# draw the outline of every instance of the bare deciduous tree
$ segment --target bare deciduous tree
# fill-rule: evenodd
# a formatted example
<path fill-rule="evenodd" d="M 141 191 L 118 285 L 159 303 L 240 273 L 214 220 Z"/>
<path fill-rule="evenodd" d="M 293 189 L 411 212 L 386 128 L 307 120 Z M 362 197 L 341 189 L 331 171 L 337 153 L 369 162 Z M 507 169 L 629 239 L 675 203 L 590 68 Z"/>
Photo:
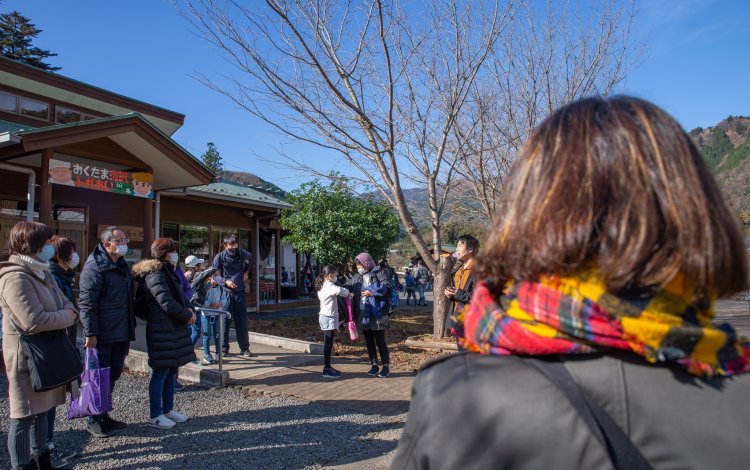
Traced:
<path fill-rule="evenodd" d="M 631 29 L 634 15 L 633 6 L 626 7 L 612 0 L 600 4 L 597 9 L 586 10 L 575 4 L 550 1 L 543 7 L 535 7 L 531 4 L 523 5 L 488 60 L 488 73 L 476 80 L 458 123 L 454 128 L 457 158 L 456 173 L 472 188 L 469 196 L 480 204 L 464 204 L 491 220 L 495 215 L 495 205 L 502 192 L 504 180 L 515 154 L 534 128 L 550 113 L 569 102 L 593 94 L 608 95 L 624 80 L 638 60 L 632 53 Z"/>
<path fill-rule="evenodd" d="M 438 256 L 441 245 L 441 220 L 457 162 L 455 126 L 476 82 L 518 6 L 479 1 L 438 0 L 421 5 L 391 1 L 340 2 L 336 0 L 267 0 L 249 7 L 238 1 L 185 0 L 184 13 L 201 35 L 222 50 L 241 74 L 228 78 L 229 86 L 220 85 L 211 77 L 202 77 L 205 83 L 284 134 L 299 141 L 311 143 L 337 154 L 359 171 L 353 177 L 374 186 L 395 209 L 417 249 L 435 275 L 434 335 L 442 336 L 447 303 L 441 294 L 449 279 L 450 265 Z M 402 189 L 413 184 L 428 189 L 432 238 L 427 244 L 412 216 Z"/>

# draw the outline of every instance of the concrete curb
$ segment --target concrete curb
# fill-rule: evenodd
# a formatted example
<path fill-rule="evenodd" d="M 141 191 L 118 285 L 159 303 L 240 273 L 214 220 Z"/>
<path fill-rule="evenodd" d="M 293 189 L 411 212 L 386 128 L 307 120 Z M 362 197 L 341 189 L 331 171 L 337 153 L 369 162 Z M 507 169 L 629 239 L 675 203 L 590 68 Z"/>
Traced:
<path fill-rule="evenodd" d="M 250 344 L 254 343 L 258 343 L 311 354 L 322 355 L 324 348 L 322 344 L 293 339 L 258 333 L 249 332 Z"/>
<path fill-rule="evenodd" d="M 229 375 L 228 371 L 224 370 L 220 373 L 217 369 L 203 368 L 192 364 L 188 364 L 179 368 L 179 379 L 208 386 L 219 387 L 226 385 L 229 380 Z M 148 364 L 148 353 L 131 349 L 129 354 L 126 358 L 125 365 L 128 369 L 139 372 L 150 373 L 151 369 Z"/>

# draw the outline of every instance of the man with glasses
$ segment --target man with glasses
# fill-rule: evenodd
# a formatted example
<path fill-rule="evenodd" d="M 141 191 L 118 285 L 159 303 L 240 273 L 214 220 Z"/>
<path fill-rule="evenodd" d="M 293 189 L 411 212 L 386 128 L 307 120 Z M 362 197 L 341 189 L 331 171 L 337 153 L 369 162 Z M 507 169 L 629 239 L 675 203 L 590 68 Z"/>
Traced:
<path fill-rule="evenodd" d="M 133 286 L 130 270 L 124 258 L 128 250 L 128 240 L 124 232 L 115 226 L 105 228 L 100 237 L 100 242 L 88 258 L 80 274 L 80 293 L 79 304 L 86 348 L 97 348 L 100 367 L 110 367 L 110 389 L 112 389 L 123 371 L 125 359 L 128 354 L 130 342 L 135 339 L 135 321 L 133 299 Z M 95 437 L 110 437 L 115 430 L 126 428 L 126 423 L 112 419 L 106 412 L 105 414 L 89 418 L 87 431 Z"/>

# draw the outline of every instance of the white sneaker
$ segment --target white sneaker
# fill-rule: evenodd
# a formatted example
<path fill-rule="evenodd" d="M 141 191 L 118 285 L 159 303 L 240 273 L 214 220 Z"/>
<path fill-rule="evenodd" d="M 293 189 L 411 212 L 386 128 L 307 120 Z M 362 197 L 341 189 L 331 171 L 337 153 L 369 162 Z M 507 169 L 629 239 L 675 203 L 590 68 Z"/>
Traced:
<path fill-rule="evenodd" d="M 172 421 L 176 423 L 182 423 L 188 420 L 188 416 L 179 412 L 175 410 L 173 410 L 163 415 Z"/>
<path fill-rule="evenodd" d="M 148 424 L 149 426 L 161 429 L 170 429 L 175 426 L 175 422 L 164 414 L 154 418 L 150 419 Z"/>

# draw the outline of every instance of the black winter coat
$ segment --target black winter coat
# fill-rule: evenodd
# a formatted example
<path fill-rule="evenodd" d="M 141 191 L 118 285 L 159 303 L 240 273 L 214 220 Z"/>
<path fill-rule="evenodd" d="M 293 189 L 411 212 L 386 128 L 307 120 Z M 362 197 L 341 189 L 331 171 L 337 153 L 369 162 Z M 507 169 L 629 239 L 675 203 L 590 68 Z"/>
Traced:
<path fill-rule="evenodd" d="M 184 295 L 180 281 L 177 277 L 171 265 L 155 260 L 146 260 L 136 264 L 133 268 L 133 273 L 137 281 L 142 285 L 144 297 L 143 305 L 146 310 L 145 315 L 147 319 L 146 340 L 149 359 L 149 366 L 153 369 L 180 367 L 196 359 L 187 324 L 193 314 Z"/>
<path fill-rule="evenodd" d="M 425 365 L 414 380 L 407 421 L 391 468 L 407 470 L 473 469 L 554 470 L 609 470 L 613 468 L 605 448 L 567 398 L 540 370 L 524 358 L 516 356 L 490 356 L 471 353 L 446 355 Z M 750 440 L 750 409 L 746 400 L 750 392 L 750 373 L 727 377 L 698 378 L 675 366 L 651 364 L 632 353 L 585 354 L 560 357 L 580 388 L 611 417 L 630 438 L 654 469 L 748 469 L 747 451 Z"/>
<path fill-rule="evenodd" d="M 131 341 L 135 339 L 135 326 L 133 284 L 129 268 L 124 258 L 120 257 L 115 264 L 100 242 L 89 257 L 83 267 L 80 277 L 80 292 L 78 304 L 85 337 L 96 336 L 98 341 L 102 343 L 110 342 Z"/>
<path fill-rule="evenodd" d="M 477 275 L 475 270 L 476 264 L 474 263 L 470 268 L 471 270 L 466 283 L 463 288 L 459 288 L 452 299 L 449 299 L 450 302 L 448 314 L 445 325 L 447 330 L 449 331 L 456 326 L 453 320 L 456 317 L 459 310 L 471 302 L 471 296 L 477 281 Z M 455 275 L 458 269 L 452 271 L 449 281 L 449 287 L 456 287 L 454 281 Z"/>

